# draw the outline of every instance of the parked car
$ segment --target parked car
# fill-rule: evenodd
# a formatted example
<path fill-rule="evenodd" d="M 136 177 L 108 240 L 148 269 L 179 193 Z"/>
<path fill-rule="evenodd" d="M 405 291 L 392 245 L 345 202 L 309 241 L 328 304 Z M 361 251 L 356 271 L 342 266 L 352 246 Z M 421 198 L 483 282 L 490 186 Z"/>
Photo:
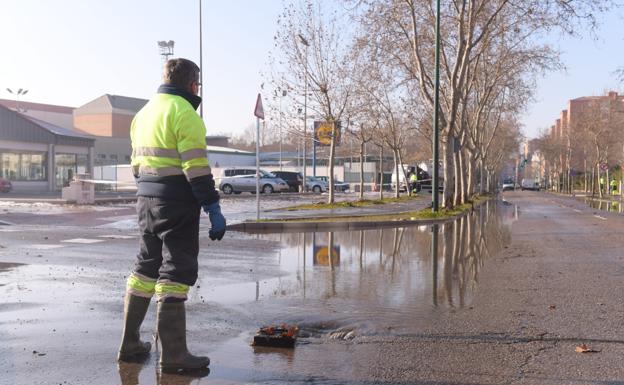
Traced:
<path fill-rule="evenodd" d="M 0 191 L 4 193 L 7 193 L 11 191 L 12 189 L 12 184 L 9 180 L 4 178 L 0 178 Z"/>
<path fill-rule="evenodd" d="M 345 192 L 349 190 L 350 190 L 350 184 L 345 182 L 340 181 L 335 179 L 334 182 L 334 191 Z M 326 176 L 317 176 L 316 178 L 325 181 L 329 186 L 329 178 Z"/>
<path fill-rule="evenodd" d="M 316 193 L 320 193 L 328 191 L 329 186 L 327 182 L 317 178 L 311 176 L 307 176 L 306 179 L 306 190 L 308 191 L 312 191 Z"/>
<path fill-rule="evenodd" d="M 514 190 L 515 184 L 514 180 L 510 178 L 503 180 L 502 189 L 502 191 L 513 190 Z"/>
<path fill-rule="evenodd" d="M 540 187 L 539 182 L 533 179 L 527 178 L 521 180 L 521 190 L 528 190 L 539 191 Z"/>
<path fill-rule="evenodd" d="M 289 187 L 289 191 L 294 192 L 298 192 L 303 184 L 303 177 L 300 172 L 288 171 L 272 171 L 271 173 L 282 179 L 287 183 Z"/>
<path fill-rule="evenodd" d="M 239 194 L 243 192 L 248 192 L 255 193 L 256 189 L 256 180 L 255 169 L 253 175 L 246 174 L 234 176 L 221 177 L 219 183 L 219 190 L 225 194 Z M 289 187 L 285 181 L 266 171 L 260 169 L 260 189 L 261 193 L 268 193 L 288 191 Z"/>

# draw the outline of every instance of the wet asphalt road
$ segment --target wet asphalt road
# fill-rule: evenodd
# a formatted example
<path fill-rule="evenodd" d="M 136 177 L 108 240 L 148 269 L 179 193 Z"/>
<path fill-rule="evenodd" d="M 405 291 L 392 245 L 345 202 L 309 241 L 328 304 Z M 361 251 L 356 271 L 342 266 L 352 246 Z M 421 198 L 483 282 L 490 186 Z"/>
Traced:
<path fill-rule="evenodd" d="M 188 301 L 189 349 L 210 355 L 212 372 L 206 377 L 159 375 L 155 371 L 157 352 L 146 363 L 117 365 L 115 358 L 120 336 L 124 282 L 138 245 L 132 205 L 110 205 L 93 209 L 21 206 L 6 208 L 0 219 L 15 224 L 0 228 L 0 384 L 433 384 L 624 384 L 622 323 L 624 219 L 622 215 L 588 208 L 583 202 L 542 193 L 504 192 L 505 204 L 483 206 L 475 217 L 440 227 L 437 258 L 431 259 L 432 233 L 428 226 L 352 233 L 248 235 L 230 232 L 222 242 L 211 242 L 207 236 L 207 217 L 202 220 L 200 278 Z M 295 350 L 250 348 L 252 333 L 262 324 L 284 321 L 300 324 L 304 334 Z M 150 338 L 156 317 L 151 306 L 142 330 L 143 338 Z M 334 331 L 354 330 L 356 337 L 348 341 L 329 338 Z M 583 342 L 599 353 L 575 353 L 575 347 Z"/>

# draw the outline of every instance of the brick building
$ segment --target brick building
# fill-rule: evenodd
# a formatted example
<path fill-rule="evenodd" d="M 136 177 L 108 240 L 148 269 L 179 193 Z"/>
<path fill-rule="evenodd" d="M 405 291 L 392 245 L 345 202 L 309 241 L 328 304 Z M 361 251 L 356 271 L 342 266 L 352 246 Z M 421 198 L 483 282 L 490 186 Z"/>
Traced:
<path fill-rule="evenodd" d="M 138 111 L 146 104 L 147 100 L 143 99 L 114 95 L 105 94 L 73 110 L 73 123 L 75 128 L 96 138 L 95 147 L 95 165 L 129 164 L 132 152 L 130 138 L 130 127 L 132 120 Z"/>
<path fill-rule="evenodd" d="M 558 154 L 553 158 L 551 166 L 554 179 L 560 181 L 554 185 L 564 190 L 571 190 L 574 175 L 585 171 L 585 168 L 591 169 L 596 161 L 612 166 L 616 163 L 621 161 L 621 147 L 614 151 L 606 151 L 611 146 L 622 139 L 622 131 L 624 127 L 624 97 L 613 90 L 604 95 L 598 96 L 585 96 L 569 100 L 567 108 L 561 111 L 558 118 L 550 129 L 550 136 L 552 143 L 558 147 Z M 593 159 L 597 157 L 595 153 L 596 141 L 601 151 L 605 150 L 600 156 L 601 160 Z"/>

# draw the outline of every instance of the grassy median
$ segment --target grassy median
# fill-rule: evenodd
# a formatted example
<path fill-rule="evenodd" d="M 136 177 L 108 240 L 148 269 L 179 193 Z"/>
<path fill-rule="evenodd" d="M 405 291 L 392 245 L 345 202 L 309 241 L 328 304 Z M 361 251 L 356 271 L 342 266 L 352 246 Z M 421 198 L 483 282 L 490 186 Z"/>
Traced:
<path fill-rule="evenodd" d="M 420 210 L 407 212 L 375 215 L 349 215 L 303 218 L 266 219 L 262 219 L 258 222 L 307 222 L 311 223 L 324 222 L 346 222 L 369 221 L 405 221 L 428 220 L 442 220 L 452 218 L 463 214 L 471 210 L 479 204 L 491 198 L 490 196 L 475 196 L 472 200 L 465 204 L 457 206 L 451 209 L 441 208 L 437 213 L 433 213 L 430 207 Z M 390 198 L 382 200 L 374 200 L 347 202 L 337 202 L 346 204 L 348 203 L 355 204 L 359 202 L 363 202 L 367 205 L 397 202 L 403 202 L 418 198 L 418 196 L 414 197 L 406 197 L 397 198 Z M 363 207 L 361 206 L 349 205 L 337 206 L 321 203 L 314 204 L 294 206 L 288 210 L 310 210 L 327 208 L 346 207 Z"/>
<path fill-rule="evenodd" d="M 355 207 L 365 207 L 383 204 L 403 202 L 408 202 L 422 197 L 422 195 L 418 195 L 414 196 L 404 196 L 397 198 L 396 197 L 379 199 L 367 199 L 352 201 L 343 201 L 331 203 L 322 202 L 292 206 L 282 209 L 288 211 L 307 210 L 312 210 L 331 209 Z"/>

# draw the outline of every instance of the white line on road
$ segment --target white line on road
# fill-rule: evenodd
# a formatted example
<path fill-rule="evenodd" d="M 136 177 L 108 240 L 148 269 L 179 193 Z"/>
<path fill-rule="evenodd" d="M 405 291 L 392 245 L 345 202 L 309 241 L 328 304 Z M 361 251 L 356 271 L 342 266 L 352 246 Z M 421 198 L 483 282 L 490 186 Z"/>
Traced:
<path fill-rule="evenodd" d="M 582 213 L 582 211 L 577 209 L 573 209 L 574 211 L 578 213 Z"/>
<path fill-rule="evenodd" d="M 607 220 L 607 218 L 597 215 L 594 215 L 594 217 L 604 220 Z"/>
<path fill-rule="evenodd" d="M 60 242 L 72 243 L 85 244 L 89 244 L 102 242 L 105 240 L 101 239 L 90 239 L 80 238 L 76 238 L 74 239 L 63 240 Z"/>

